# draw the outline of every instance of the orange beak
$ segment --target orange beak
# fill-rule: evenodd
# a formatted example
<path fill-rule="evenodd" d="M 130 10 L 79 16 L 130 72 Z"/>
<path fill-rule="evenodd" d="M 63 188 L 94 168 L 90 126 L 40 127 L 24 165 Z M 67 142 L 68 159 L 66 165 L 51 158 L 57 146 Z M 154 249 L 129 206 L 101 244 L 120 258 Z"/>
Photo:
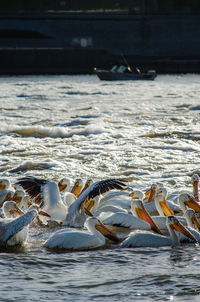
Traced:
<path fill-rule="evenodd" d="M 19 204 L 21 202 L 22 198 L 23 197 L 19 196 L 15 191 L 13 198 L 14 201 Z"/>
<path fill-rule="evenodd" d="M 165 198 L 164 196 L 162 201 L 160 201 L 160 205 L 163 212 L 166 216 L 170 216 L 174 215 L 174 213 L 167 203 L 165 199 Z"/>
<path fill-rule="evenodd" d="M 145 196 L 144 200 L 147 200 L 148 203 L 151 202 L 155 201 L 154 200 L 155 195 L 156 191 L 156 190 L 151 188 L 145 192 Z"/>
<path fill-rule="evenodd" d="M 191 208 L 196 212 L 200 213 L 200 206 L 198 202 L 193 199 L 194 198 L 189 197 L 189 198 L 185 203 L 187 206 Z"/>
<path fill-rule="evenodd" d="M 177 231 L 183 234 L 194 241 L 195 243 L 199 243 L 198 242 L 194 236 L 193 236 L 191 232 L 190 232 L 184 227 L 182 223 L 179 222 L 172 224 L 169 225 Z"/>
<path fill-rule="evenodd" d="M 198 181 L 194 180 L 196 181 L 193 181 L 193 188 L 195 200 L 199 201 L 199 194 L 198 185 Z"/>
<path fill-rule="evenodd" d="M 92 180 L 88 180 L 85 184 L 85 185 L 82 190 L 77 197 L 79 197 L 88 187 L 92 184 Z"/>
<path fill-rule="evenodd" d="M 46 212 L 42 210 L 39 210 L 38 214 L 43 216 L 51 218 L 50 217 L 52 216 L 50 215 Z"/>
<path fill-rule="evenodd" d="M 199 232 L 200 230 L 200 222 L 196 216 L 195 213 L 192 218 L 192 222 L 195 227 Z"/>
<path fill-rule="evenodd" d="M 24 215 L 24 212 L 16 205 L 15 204 L 15 209 L 10 210 L 10 214 L 14 216 L 20 216 Z"/>
<path fill-rule="evenodd" d="M 61 192 L 65 190 L 67 186 L 67 184 L 63 184 L 62 179 L 58 184 L 59 191 Z"/>
<path fill-rule="evenodd" d="M 72 192 L 75 196 L 79 197 L 78 196 L 82 187 L 82 185 L 81 185 L 79 180 L 77 180 L 74 185 L 72 189 L 71 190 L 71 194 Z"/>
<path fill-rule="evenodd" d="M 148 212 L 145 208 L 146 207 L 142 206 L 142 209 L 138 207 L 135 208 L 135 212 L 136 211 L 139 218 L 145 221 L 150 224 L 152 230 L 156 232 L 157 233 L 162 234 L 162 233 Z"/>
<path fill-rule="evenodd" d="M 118 243 L 120 242 L 120 240 L 115 232 L 114 232 L 110 230 L 102 223 L 98 220 L 98 222 L 100 223 L 95 225 L 96 229 L 100 232 L 106 237 L 111 240 Z"/>

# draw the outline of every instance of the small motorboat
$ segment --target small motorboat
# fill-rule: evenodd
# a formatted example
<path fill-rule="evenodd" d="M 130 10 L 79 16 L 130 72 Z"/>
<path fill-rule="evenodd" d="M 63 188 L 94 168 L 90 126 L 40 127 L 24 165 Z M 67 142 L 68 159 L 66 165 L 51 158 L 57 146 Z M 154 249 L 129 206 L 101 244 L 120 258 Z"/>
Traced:
<path fill-rule="evenodd" d="M 114 81 L 129 80 L 154 80 L 157 75 L 155 70 L 148 70 L 147 72 L 143 72 L 141 71 L 137 68 L 135 68 L 134 72 L 131 68 L 123 66 L 124 65 L 119 66 L 119 67 L 115 65 L 110 70 L 106 70 L 95 68 L 94 69 L 94 73 L 98 76 L 100 80 Z"/>

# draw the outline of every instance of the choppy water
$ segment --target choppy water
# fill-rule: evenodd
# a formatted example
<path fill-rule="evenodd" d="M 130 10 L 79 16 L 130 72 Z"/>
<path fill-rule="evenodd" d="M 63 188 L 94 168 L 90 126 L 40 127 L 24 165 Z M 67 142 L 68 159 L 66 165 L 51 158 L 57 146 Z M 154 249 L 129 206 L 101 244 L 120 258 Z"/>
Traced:
<path fill-rule="evenodd" d="M 50 76 L 0 77 L 1 92 L 0 97 L 0 167 L 1 175 L 14 181 L 22 175 L 32 175 L 49 179 L 57 179 L 66 176 L 73 180 L 77 177 L 99 179 L 110 177 L 133 177 L 132 187 L 144 190 L 156 181 L 163 182 L 175 199 L 180 190 L 185 189 L 192 190 L 190 177 L 194 173 L 200 173 L 200 75 L 161 75 L 152 82 L 145 81 L 133 82 L 101 82 L 94 76 Z M 12 251 L 6 250 L 0 252 L 0 281 L 1 301 L 152 301 L 200 301 L 200 247 L 186 246 L 177 248 L 141 249 L 127 249 L 113 248 L 87 252 L 66 252 L 58 253 L 48 251 L 40 247 L 40 233 L 32 234 L 31 242 L 26 248 Z M 48 232 L 41 236 L 49 236 Z"/>

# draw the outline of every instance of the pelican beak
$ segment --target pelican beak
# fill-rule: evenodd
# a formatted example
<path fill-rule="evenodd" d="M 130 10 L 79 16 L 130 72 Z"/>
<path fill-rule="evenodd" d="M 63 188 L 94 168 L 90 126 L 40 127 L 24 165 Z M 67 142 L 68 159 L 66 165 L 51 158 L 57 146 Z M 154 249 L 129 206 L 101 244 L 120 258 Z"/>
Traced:
<path fill-rule="evenodd" d="M 194 198 L 191 197 L 193 196 L 189 196 L 188 200 L 186 201 L 185 202 L 186 205 L 191 208 L 196 212 L 200 212 L 200 205 L 197 201 L 196 202 Z"/>
<path fill-rule="evenodd" d="M 52 216 L 50 215 L 46 212 L 42 210 L 39 210 L 38 214 L 43 216 L 51 218 L 50 217 Z"/>
<path fill-rule="evenodd" d="M 91 217 L 93 217 L 93 215 L 88 209 L 84 207 L 85 214 Z"/>
<path fill-rule="evenodd" d="M 77 180 L 74 185 L 72 189 L 71 190 L 71 194 L 72 192 L 75 196 L 79 197 L 78 196 L 82 187 L 82 185 L 81 185 L 79 180 Z"/>
<path fill-rule="evenodd" d="M 145 195 L 144 200 L 148 200 L 151 193 L 151 189 L 147 190 L 144 194 Z"/>
<path fill-rule="evenodd" d="M 157 233 L 162 234 L 162 233 L 148 212 L 142 204 L 142 209 L 138 207 L 135 207 L 135 210 L 139 218 L 145 221 L 150 224 L 152 230 L 156 232 Z"/>
<path fill-rule="evenodd" d="M 88 210 L 90 211 L 94 206 L 95 204 L 95 200 L 93 199 L 89 199 L 91 200 L 86 200 L 84 204 L 84 207 Z"/>
<path fill-rule="evenodd" d="M 0 182 L 0 190 L 4 190 L 6 187 L 6 186 L 1 180 Z"/>
<path fill-rule="evenodd" d="M 88 180 L 85 184 L 81 192 L 80 191 L 77 197 L 81 195 L 92 183 L 92 180 Z"/>
<path fill-rule="evenodd" d="M 183 234 L 194 241 L 195 243 L 199 243 L 198 242 L 194 236 L 193 236 L 191 232 L 186 229 L 183 225 L 183 224 L 178 221 L 175 223 L 169 225 L 175 230 Z"/>
<path fill-rule="evenodd" d="M 10 192 L 9 192 L 3 202 L 12 200 L 13 198 L 13 194 Z"/>
<path fill-rule="evenodd" d="M 115 232 L 112 231 L 107 228 L 103 223 L 98 220 L 99 224 L 97 224 L 95 225 L 96 229 L 106 237 L 111 240 L 118 243 L 120 242 L 120 240 Z"/>
<path fill-rule="evenodd" d="M 20 216 L 24 215 L 24 212 L 16 205 L 15 204 L 15 209 L 10 210 L 10 214 L 16 216 Z"/>
<path fill-rule="evenodd" d="M 145 192 L 145 196 L 144 200 L 147 200 L 148 203 L 152 202 L 153 200 L 154 202 L 154 198 L 156 191 L 156 190 L 151 188 Z"/>
<path fill-rule="evenodd" d="M 193 183 L 193 187 L 194 195 L 196 200 L 199 201 L 199 197 L 198 184 L 198 180 L 194 180 Z"/>
<path fill-rule="evenodd" d="M 18 204 L 21 202 L 22 198 L 15 192 L 13 196 L 13 200 Z"/>
<path fill-rule="evenodd" d="M 163 197 L 163 200 L 159 202 L 162 210 L 165 215 L 168 216 L 173 216 L 174 214 L 174 213 L 167 203 L 165 199 L 165 197 Z"/>
<path fill-rule="evenodd" d="M 137 198 L 139 197 L 135 196 L 135 192 L 132 192 L 128 195 L 133 199 L 139 199 Z"/>
<path fill-rule="evenodd" d="M 60 192 L 64 191 L 67 187 L 67 184 L 63 183 L 62 179 L 58 184 L 58 187 Z"/>
<path fill-rule="evenodd" d="M 200 230 L 200 222 L 195 214 L 194 214 L 191 219 L 192 219 L 192 222 L 195 227 L 199 232 Z"/>

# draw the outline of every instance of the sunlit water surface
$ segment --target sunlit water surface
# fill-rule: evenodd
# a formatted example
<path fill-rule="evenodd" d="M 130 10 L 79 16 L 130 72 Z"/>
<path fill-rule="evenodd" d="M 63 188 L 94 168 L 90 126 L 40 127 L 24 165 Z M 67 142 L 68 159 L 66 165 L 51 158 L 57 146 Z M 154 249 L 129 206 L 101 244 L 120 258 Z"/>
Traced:
<path fill-rule="evenodd" d="M 169 195 L 175 202 L 180 189 L 192 191 L 191 178 L 192 173 L 200 173 L 200 75 L 159 75 L 155 81 L 123 82 L 101 82 L 94 76 L 48 76 L 0 77 L 1 90 L 0 99 L 0 133 L 1 137 L 0 162 L 1 177 L 7 177 L 13 182 L 21 176 L 28 175 L 57 180 L 65 176 L 73 180 L 78 177 L 96 180 L 112 177 L 132 177 L 130 184 L 133 188 L 145 190 L 154 182 L 162 182 L 168 189 Z M 200 301 L 200 248 L 193 246 L 187 246 L 152 249 L 148 248 L 124 249 L 114 246 L 112 248 L 81 252 L 52 252 L 41 247 L 42 240 L 49 237 L 54 230 L 31 230 L 29 242 L 26 247 L 15 250 L 3 250 L 0 254 L 0 277 L 1 301 L 153 301 Z"/>

